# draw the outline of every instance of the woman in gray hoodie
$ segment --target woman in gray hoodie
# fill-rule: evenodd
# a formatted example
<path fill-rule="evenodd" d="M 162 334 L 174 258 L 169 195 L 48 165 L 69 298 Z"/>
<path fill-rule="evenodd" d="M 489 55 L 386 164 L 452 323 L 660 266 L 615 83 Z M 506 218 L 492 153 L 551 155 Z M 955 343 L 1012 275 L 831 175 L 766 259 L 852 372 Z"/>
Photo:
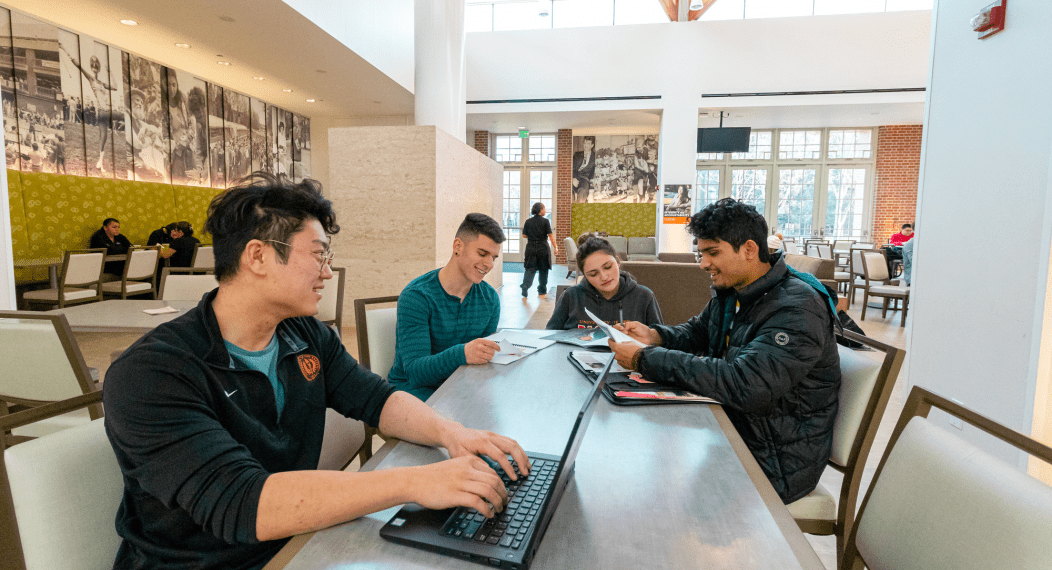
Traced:
<path fill-rule="evenodd" d="M 552 316 L 546 325 L 546 329 L 559 330 L 597 326 L 585 313 L 586 308 L 601 319 L 610 324 L 627 320 L 639 321 L 648 325 L 663 324 L 660 309 L 651 289 L 637 283 L 630 274 L 621 271 L 615 250 L 607 240 L 587 233 L 578 240 L 577 264 L 586 278 L 583 282 L 567 289 L 559 299 Z"/>

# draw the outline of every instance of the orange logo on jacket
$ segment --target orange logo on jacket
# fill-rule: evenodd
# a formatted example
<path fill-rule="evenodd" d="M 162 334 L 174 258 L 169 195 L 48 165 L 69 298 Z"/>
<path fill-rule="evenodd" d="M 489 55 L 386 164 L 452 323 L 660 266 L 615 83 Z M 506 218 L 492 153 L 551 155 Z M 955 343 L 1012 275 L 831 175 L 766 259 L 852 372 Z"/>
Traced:
<path fill-rule="evenodd" d="M 320 361 L 316 356 L 308 354 L 303 354 L 298 356 L 298 361 L 301 371 L 301 372 L 308 382 L 314 380 L 318 375 L 321 368 Z"/>

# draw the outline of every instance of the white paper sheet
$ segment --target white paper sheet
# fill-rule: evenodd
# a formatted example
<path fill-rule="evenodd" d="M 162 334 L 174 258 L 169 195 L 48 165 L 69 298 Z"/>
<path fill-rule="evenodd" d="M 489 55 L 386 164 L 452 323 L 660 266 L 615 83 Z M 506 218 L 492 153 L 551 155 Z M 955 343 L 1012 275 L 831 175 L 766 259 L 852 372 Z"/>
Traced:
<path fill-rule="evenodd" d="M 141 312 L 152 315 L 157 315 L 173 313 L 178 313 L 180 310 L 173 307 L 167 306 L 166 307 L 154 309 L 145 309 Z"/>
<path fill-rule="evenodd" d="M 626 342 L 635 344 L 642 347 L 647 346 L 624 333 L 617 330 L 607 324 L 587 309 L 585 309 L 586 314 L 595 322 L 597 326 L 616 342 Z"/>
<path fill-rule="evenodd" d="M 550 345 L 554 344 L 554 341 L 543 339 L 533 334 L 525 333 L 520 330 L 509 329 L 499 331 L 485 338 L 498 343 L 501 348 L 500 352 L 496 353 L 491 362 L 495 364 L 507 365 Z"/>

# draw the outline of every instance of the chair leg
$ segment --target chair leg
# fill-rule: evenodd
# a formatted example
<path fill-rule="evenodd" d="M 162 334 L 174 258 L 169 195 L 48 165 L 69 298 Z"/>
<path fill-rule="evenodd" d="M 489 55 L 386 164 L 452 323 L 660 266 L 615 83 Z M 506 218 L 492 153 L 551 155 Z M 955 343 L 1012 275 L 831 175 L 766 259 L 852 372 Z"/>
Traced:
<path fill-rule="evenodd" d="M 909 297 L 905 297 L 902 301 L 902 311 L 901 318 L 900 327 L 904 327 L 907 314 Z"/>
<path fill-rule="evenodd" d="M 868 287 L 864 291 L 863 306 L 860 320 L 864 321 L 868 305 L 868 296 L 869 298 Z"/>
<path fill-rule="evenodd" d="M 883 298 L 882 313 L 882 319 L 886 319 L 886 317 L 887 311 L 889 306 L 890 298 L 886 297 Z"/>

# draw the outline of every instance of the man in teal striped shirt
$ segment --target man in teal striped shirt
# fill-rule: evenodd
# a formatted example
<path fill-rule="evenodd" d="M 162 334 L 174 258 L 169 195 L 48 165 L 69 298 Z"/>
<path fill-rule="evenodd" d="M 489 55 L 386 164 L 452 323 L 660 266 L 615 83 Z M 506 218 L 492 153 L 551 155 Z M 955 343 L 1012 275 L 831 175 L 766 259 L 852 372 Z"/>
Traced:
<path fill-rule="evenodd" d="M 487 364 L 499 349 L 498 343 L 482 338 L 496 332 L 500 314 L 499 298 L 493 287 L 483 281 L 499 255 L 505 237 L 499 223 L 485 214 L 472 213 L 467 215 L 457 231 L 450 260 L 444 267 L 429 272 L 415 279 L 404 288 L 398 299 L 396 334 L 396 355 L 388 380 L 393 386 L 425 401 L 461 364 Z"/>

